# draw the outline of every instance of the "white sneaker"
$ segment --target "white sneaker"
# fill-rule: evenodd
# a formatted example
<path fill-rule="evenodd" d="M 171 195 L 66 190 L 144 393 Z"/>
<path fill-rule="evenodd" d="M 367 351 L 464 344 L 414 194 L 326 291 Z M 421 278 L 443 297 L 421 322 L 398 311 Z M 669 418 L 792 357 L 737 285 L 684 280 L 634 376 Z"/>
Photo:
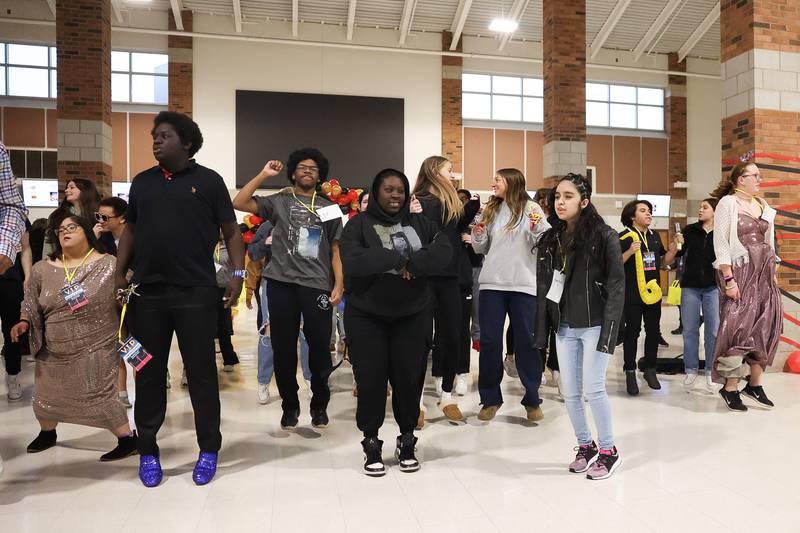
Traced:
<path fill-rule="evenodd" d="M 691 390 L 694 386 L 695 382 L 697 378 L 697 374 L 695 373 L 687 373 L 682 384 L 689 390 Z"/>
<path fill-rule="evenodd" d="M 171 378 L 169 370 L 167 370 L 166 375 L 166 387 L 167 389 L 171 389 Z"/>
<path fill-rule="evenodd" d="M 563 400 L 563 396 L 562 387 L 560 376 L 560 371 L 556 370 L 552 370 L 552 374 L 557 390 L 558 397 Z"/>
<path fill-rule="evenodd" d="M 224 365 L 223 367 L 223 371 L 227 373 L 232 373 L 234 370 L 234 365 Z"/>
<path fill-rule="evenodd" d="M 707 374 L 706 377 L 706 388 L 709 392 L 714 393 L 716 393 L 717 389 L 719 388 L 718 385 L 713 382 L 711 374 Z"/>
<path fill-rule="evenodd" d="M 6 379 L 6 383 L 8 392 L 8 401 L 17 401 L 21 400 L 23 395 L 21 386 L 18 380 L 18 375 L 10 376 L 12 375 L 7 375 Z"/>
<path fill-rule="evenodd" d="M 441 377 L 434 377 L 436 395 L 441 398 L 443 391 L 442 384 L 443 378 Z"/>
<path fill-rule="evenodd" d="M 182 372 L 181 383 L 180 381 L 181 387 L 185 388 L 188 387 L 188 379 L 186 373 L 186 372 L 185 368 Z"/>
<path fill-rule="evenodd" d="M 264 405 L 268 403 L 270 399 L 269 384 L 260 384 L 259 382 L 258 389 L 258 404 Z"/>
<path fill-rule="evenodd" d="M 543 370 L 541 377 L 540 387 L 543 386 L 547 385 L 547 379 L 546 374 Z"/>
<path fill-rule="evenodd" d="M 128 394 L 125 390 L 125 392 L 120 392 L 119 395 L 120 402 L 127 408 L 131 408 L 132 404 L 130 403 Z"/>
<path fill-rule="evenodd" d="M 35 362 L 36 360 L 34 356 L 30 355 L 26 356 L 26 361 L 29 362 Z"/>
<path fill-rule="evenodd" d="M 455 393 L 460 396 L 465 396 L 468 391 L 468 385 L 467 380 L 468 374 L 457 374 L 456 379 L 455 389 Z"/>
<path fill-rule="evenodd" d="M 514 356 L 507 355 L 503 363 L 505 371 L 508 376 L 512 378 L 518 378 L 519 376 L 516 367 L 515 360 Z"/>

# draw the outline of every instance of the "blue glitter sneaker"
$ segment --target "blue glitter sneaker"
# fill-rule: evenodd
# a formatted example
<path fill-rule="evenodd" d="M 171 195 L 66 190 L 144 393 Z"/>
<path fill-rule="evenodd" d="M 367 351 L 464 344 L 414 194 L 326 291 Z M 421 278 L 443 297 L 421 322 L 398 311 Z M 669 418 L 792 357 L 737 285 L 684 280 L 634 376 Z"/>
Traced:
<path fill-rule="evenodd" d="M 140 458 L 139 477 L 145 487 L 155 487 L 159 485 L 163 478 L 163 473 L 158 456 L 154 455 L 142 455 Z"/>
<path fill-rule="evenodd" d="M 200 452 L 198 459 L 193 472 L 193 480 L 196 485 L 204 485 L 210 482 L 214 478 L 217 467 L 218 453 L 212 452 Z"/>

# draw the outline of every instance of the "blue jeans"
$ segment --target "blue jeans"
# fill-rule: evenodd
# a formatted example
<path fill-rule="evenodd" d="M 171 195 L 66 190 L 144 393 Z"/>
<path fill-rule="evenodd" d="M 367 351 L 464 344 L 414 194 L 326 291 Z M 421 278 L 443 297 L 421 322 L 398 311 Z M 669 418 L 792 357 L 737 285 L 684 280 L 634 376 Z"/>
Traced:
<path fill-rule="evenodd" d="M 259 331 L 258 360 L 258 368 L 257 379 L 259 384 L 269 384 L 272 379 L 274 371 L 274 354 L 270 337 L 266 334 L 266 329 L 270 324 L 269 312 L 267 302 L 266 278 L 262 278 L 261 296 L 262 306 L 262 325 Z M 303 331 L 301 327 L 299 334 L 300 344 L 300 356 L 303 375 L 305 380 L 311 380 L 311 373 L 309 363 L 309 348 Z"/>
<path fill-rule="evenodd" d="M 716 286 L 703 289 L 693 288 L 681 288 L 681 316 L 683 324 L 684 358 L 686 374 L 697 374 L 699 367 L 699 337 L 700 315 L 701 307 L 704 321 L 704 333 L 705 367 L 707 375 L 710 375 L 712 366 L 716 339 L 720 321 L 720 294 Z"/>
<path fill-rule="evenodd" d="M 534 337 L 537 309 L 537 297 L 522 292 L 490 290 L 480 290 L 479 298 L 480 330 L 479 385 L 480 403 L 486 406 L 501 406 L 503 401 L 500 385 L 503 377 L 503 336 L 505 320 L 507 314 L 515 331 L 514 342 L 516 366 L 522 383 L 526 391 L 521 402 L 524 406 L 536 407 L 542 403 L 537 390 L 541 386 L 542 360 L 539 351 L 535 346 Z"/>
<path fill-rule="evenodd" d="M 555 337 L 561 374 L 563 393 L 568 414 L 572 424 L 579 444 L 586 445 L 592 442 L 592 434 L 587 422 L 583 398 L 584 395 L 588 401 L 598 429 L 598 444 L 601 449 L 612 449 L 614 445 L 611 410 L 606 389 L 605 377 L 610 355 L 596 350 L 601 330 L 600 326 L 585 328 L 571 328 L 562 323 Z"/>

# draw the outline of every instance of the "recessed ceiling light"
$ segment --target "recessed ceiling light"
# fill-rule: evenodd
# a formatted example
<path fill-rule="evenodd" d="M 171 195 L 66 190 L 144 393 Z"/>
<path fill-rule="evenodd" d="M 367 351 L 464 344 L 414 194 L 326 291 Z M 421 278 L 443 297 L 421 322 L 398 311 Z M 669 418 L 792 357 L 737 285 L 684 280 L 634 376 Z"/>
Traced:
<path fill-rule="evenodd" d="M 519 23 L 513 20 L 497 18 L 493 19 L 489 26 L 489 30 L 494 32 L 505 33 L 511 33 L 517 30 Z"/>

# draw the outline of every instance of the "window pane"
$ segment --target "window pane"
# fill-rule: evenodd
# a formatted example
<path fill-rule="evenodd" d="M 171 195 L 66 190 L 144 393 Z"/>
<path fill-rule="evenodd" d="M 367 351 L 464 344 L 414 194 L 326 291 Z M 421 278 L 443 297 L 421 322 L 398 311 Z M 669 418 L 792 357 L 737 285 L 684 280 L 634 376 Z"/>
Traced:
<path fill-rule="evenodd" d="M 9 63 L 22 65 L 43 66 L 48 66 L 48 46 L 42 46 L 22 45 L 16 44 L 8 44 Z"/>
<path fill-rule="evenodd" d="M 168 74 L 168 56 L 164 54 L 131 53 L 131 69 L 133 72 L 152 73 L 157 73 Z"/>
<path fill-rule="evenodd" d="M 631 128 L 636 128 L 636 105 L 614 104 L 610 104 L 610 127 Z"/>
<path fill-rule="evenodd" d="M 129 61 L 129 53 L 127 52 L 111 51 L 111 63 L 112 71 L 128 72 L 130 68 Z"/>
<path fill-rule="evenodd" d="M 462 74 L 462 91 L 471 92 L 480 92 L 489 93 L 491 90 L 491 76 L 487 75 L 469 74 Z"/>
<path fill-rule="evenodd" d="M 609 95 L 609 86 L 605 84 L 587 83 L 586 86 L 586 99 L 591 100 L 608 101 Z"/>
<path fill-rule="evenodd" d="M 14 67 L 8 68 L 9 80 L 8 94 L 12 96 L 19 96 L 40 97 L 47 98 L 49 88 L 48 69 L 41 69 Z"/>
<path fill-rule="evenodd" d="M 167 77 L 144 75 L 132 75 L 131 92 L 131 97 L 130 101 L 136 103 L 167 103 Z"/>
<path fill-rule="evenodd" d="M 535 78 L 525 78 L 523 81 L 523 94 L 527 96 L 543 96 L 543 79 Z"/>
<path fill-rule="evenodd" d="M 638 88 L 638 103 L 641 104 L 663 106 L 664 102 L 664 92 L 662 89 L 646 88 Z"/>
<path fill-rule="evenodd" d="M 5 95 L 6 93 L 5 79 L 6 79 L 5 73 L 6 71 L 5 67 L 0 67 L 0 95 Z"/>
<path fill-rule="evenodd" d="M 121 102 L 130 102 L 129 74 L 119 74 L 113 73 L 111 76 L 111 87 L 112 101 Z"/>
<path fill-rule="evenodd" d="M 492 95 L 492 119 L 496 120 L 521 121 L 521 98 L 517 96 L 504 96 Z"/>
<path fill-rule="evenodd" d="M 57 70 L 50 70 L 50 98 L 57 98 Z"/>
<path fill-rule="evenodd" d="M 50 66 L 54 68 L 57 67 L 57 50 L 54 46 L 49 48 L 50 56 Z"/>
<path fill-rule="evenodd" d="M 543 123 L 543 98 L 523 98 L 523 121 L 528 122 Z"/>
<path fill-rule="evenodd" d="M 501 76 L 492 76 L 492 92 L 496 94 L 510 94 L 517 95 L 521 94 L 521 78 Z"/>
<path fill-rule="evenodd" d="M 464 93 L 462 100 L 462 114 L 463 118 L 474 119 L 491 119 L 491 101 L 489 95 L 480 94 Z"/>
<path fill-rule="evenodd" d="M 0 63 L 5 63 L 5 43 L 0 43 Z"/>
<path fill-rule="evenodd" d="M 664 107 L 644 106 L 638 106 L 638 123 L 637 127 L 640 129 L 657 130 L 664 130 Z"/>
<path fill-rule="evenodd" d="M 594 126 L 609 127 L 609 112 L 608 108 L 609 104 L 598 102 L 586 102 L 586 124 L 589 126 Z"/>
<path fill-rule="evenodd" d="M 155 103 L 159 104 L 168 105 L 168 78 L 163 76 L 159 76 L 154 78 L 155 88 Z"/>
<path fill-rule="evenodd" d="M 628 86 L 610 85 L 610 100 L 614 102 L 632 103 L 636 103 L 636 98 L 637 96 L 635 87 Z"/>

